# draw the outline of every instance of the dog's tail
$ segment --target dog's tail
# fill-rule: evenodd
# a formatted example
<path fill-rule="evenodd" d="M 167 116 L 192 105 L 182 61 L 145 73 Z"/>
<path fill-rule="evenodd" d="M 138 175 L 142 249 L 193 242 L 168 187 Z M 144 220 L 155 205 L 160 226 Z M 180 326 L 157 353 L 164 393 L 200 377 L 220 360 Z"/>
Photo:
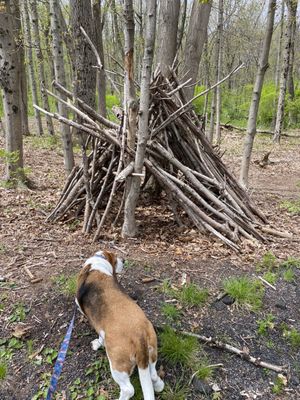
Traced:
<path fill-rule="evenodd" d="M 154 390 L 153 385 L 151 378 L 150 369 L 149 365 L 147 365 L 146 368 L 142 368 L 138 367 L 138 370 L 140 382 L 142 389 L 144 400 L 155 400 Z"/>

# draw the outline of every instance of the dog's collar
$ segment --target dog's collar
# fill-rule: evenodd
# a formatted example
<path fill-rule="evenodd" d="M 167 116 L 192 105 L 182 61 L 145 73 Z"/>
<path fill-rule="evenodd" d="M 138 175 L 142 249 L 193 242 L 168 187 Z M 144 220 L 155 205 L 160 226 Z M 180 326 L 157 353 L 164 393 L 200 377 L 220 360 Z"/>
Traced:
<path fill-rule="evenodd" d="M 102 254 L 97 253 L 93 256 L 96 257 L 98 257 L 103 259 L 106 260 L 107 260 L 105 256 Z"/>

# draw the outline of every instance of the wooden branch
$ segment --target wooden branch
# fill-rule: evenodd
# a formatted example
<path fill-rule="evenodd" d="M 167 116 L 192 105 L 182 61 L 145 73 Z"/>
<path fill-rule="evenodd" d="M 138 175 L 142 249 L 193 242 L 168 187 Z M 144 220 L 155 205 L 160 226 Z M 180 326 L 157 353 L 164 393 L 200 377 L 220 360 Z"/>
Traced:
<path fill-rule="evenodd" d="M 278 373 L 287 373 L 287 366 L 280 366 L 272 364 L 268 362 L 262 361 L 260 358 L 251 356 L 247 351 L 239 349 L 233 346 L 211 337 L 207 337 L 193 333 L 184 331 L 179 333 L 186 336 L 194 337 L 203 342 L 213 347 L 216 347 L 237 355 L 243 359 L 259 367 L 266 368 L 274 371 Z"/>
<path fill-rule="evenodd" d="M 95 46 L 90 38 L 82 26 L 80 26 L 80 29 L 90 46 L 95 55 L 95 56 L 97 60 L 97 65 L 99 69 L 103 69 L 103 65 L 102 65 L 100 57 L 98 52 Z"/>

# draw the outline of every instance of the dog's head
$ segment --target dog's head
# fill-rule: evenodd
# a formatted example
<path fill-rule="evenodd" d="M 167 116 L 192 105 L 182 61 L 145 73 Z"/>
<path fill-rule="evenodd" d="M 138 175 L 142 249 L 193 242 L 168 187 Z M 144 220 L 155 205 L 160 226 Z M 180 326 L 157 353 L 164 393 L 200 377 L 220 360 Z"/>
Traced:
<path fill-rule="evenodd" d="M 105 250 L 101 250 L 97 252 L 96 255 L 103 256 L 111 265 L 113 269 L 113 273 L 116 274 L 118 274 L 122 272 L 124 263 L 122 259 L 118 257 L 112 252 Z"/>

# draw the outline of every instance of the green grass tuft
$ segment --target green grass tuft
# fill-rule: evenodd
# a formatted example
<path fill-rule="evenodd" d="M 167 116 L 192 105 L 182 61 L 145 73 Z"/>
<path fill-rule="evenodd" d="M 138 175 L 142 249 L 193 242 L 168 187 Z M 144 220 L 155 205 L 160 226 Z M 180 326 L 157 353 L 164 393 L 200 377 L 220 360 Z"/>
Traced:
<path fill-rule="evenodd" d="M 62 293 L 63 293 L 68 296 L 72 296 L 76 294 L 77 284 L 77 275 L 72 275 L 68 277 L 67 277 L 63 274 L 60 275 L 53 278 L 53 282 L 58 286 Z"/>
<path fill-rule="evenodd" d="M 300 268 L 300 260 L 299 258 L 289 257 L 288 256 L 287 260 L 283 261 L 280 265 L 280 267 L 285 268 Z"/>
<path fill-rule="evenodd" d="M 271 272 L 272 271 L 268 271 L 261 277 L 264 279 L 269 283 L 273 285 L 276 283 L 278 277 L 277 273 Z"/>
<path fill-rule="evenodd" d="M 271 251 L 267 251 L 263 256 L 260 262 L 258 263 L 257 264 L 257 268 L 255 268 L 259 271 L 264 270 L 273 270 L 278 266 L 278 262 L 276 257 Z"/>
<path fill-rule="evenodd" d="M 206 381 L 212 378 L 214 370 L 214 366 L 209 364 L 209 360 L 207 358 L 203 358 L 198 364 L 197 362 L 196 370 L 197 368 L 196 375 L 197 377 L 202 380 Z"/>
<path fill-rule="evenodd" d="M 247 307 L 255 311 L 259 310 L 262 306 L 262 300 L 264 293 L 264 287 L 260 281 L 251 279 L 245 276 L 241 277 L 227 279 L 223 284 L 224 289 L 226 293 L 234 299 L 238 305 Z"/>
<path fill-rule="evenodd" d="M 161 400 L 186 400 L 188 392 L 188 387 L 183 385 L 179 382 L 177 382 L 172 388 L 170 385 L 166 384 L 165 388 L 160 397 Z"/>
<path fill-rule="evenodd" d="M 290 213 L 294 215 L 299 215 L 300 213 L 300 200 L 287 200 L 280 203 L 280 208 L 287 210 Z"/>
<path fill-rule="evenodd" d="M 268 314 L 265 319 L 257 321 L 258 327 L 257 332 L 258 330 L 258 334 L 262 335 L 266 335 L 268 331 L 273 329 L 274 327 L 274 322 L 275 318 L 272 314 Z"/>
<path fill-rule="evenodd" d="M 4 380 L 7 374 L 7 367 L 6 363 L 1 361 L 0 364 L 0 380 Z"/>
<path fill-rule="evenodd" d="M 174 322 L 178 320 L 180 316 L 180 312 L 174 305 L 166 303 L 161 308 L 162 314 L 169 320 L 174 321 Z"/>
<path fill-rule="evenodd" d="M 300 347 L 300 332 L 294 328 L 289 332 L 289 333 L 288 337 L 289 341 L 294 349 L 299 349 Z"/>
<path fill-rule="evenodd" d="M 190 366 L 195 360 L 195 355 L 199 348 L 199 346 L 196 338 L 192 337 L 184 337 L 178 334 L 173 330 L 169 327 L 166 327 L 163 332 L 159 335 L 160 341 L 160 354 L 169 362 L 174 365 L 176 364 L 180 364 L 183 366 Z"/>
<path fill-rule="evenodd" d="M 283 278 L 286 282 L 290 283 L 294 281 L 295 279 L 295 275 L 294 271 L 290 268 L 288 268 L 283 274 Z"/>
<path fill-rule="evenodd" d="M 176 296 L 181 303 L 186 306 L 197 306 L 201 305 L 205 303 L 209 295 L 208 290 L 199 288 L 197 285 L 193 284 L 183 286 L 177 293 L 177 296 Z"/>

